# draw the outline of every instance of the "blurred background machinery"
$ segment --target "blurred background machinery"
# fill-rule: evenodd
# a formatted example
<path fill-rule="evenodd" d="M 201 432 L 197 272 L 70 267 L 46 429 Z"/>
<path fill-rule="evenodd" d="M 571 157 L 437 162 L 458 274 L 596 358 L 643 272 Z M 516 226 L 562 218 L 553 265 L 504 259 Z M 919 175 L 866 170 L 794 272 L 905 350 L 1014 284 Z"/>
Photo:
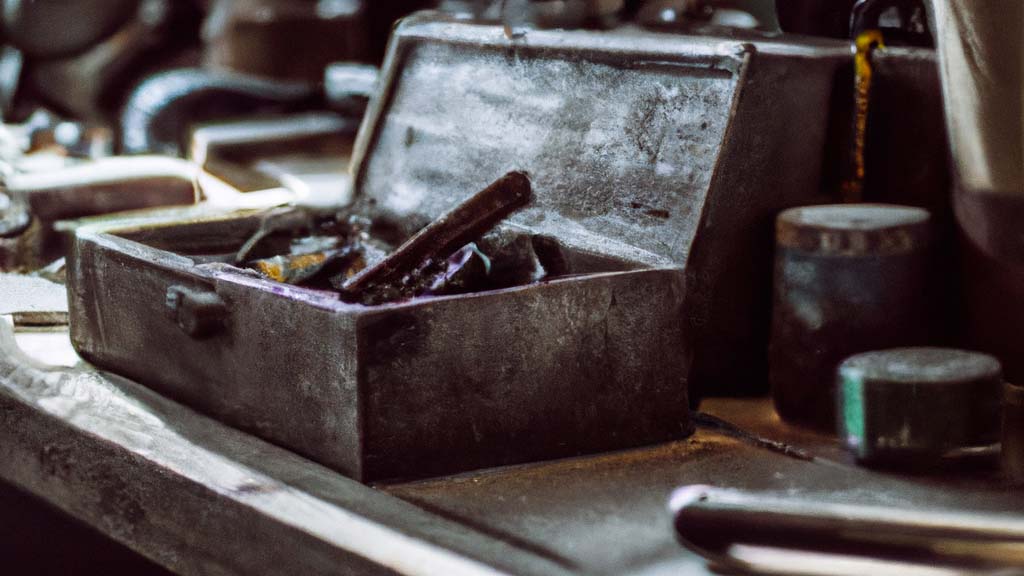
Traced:
<path fill-rule="evenodd" d="M 348 163 L 365 161 L 356 134 L 371 103 L 364 130 L 388 119 L 382 90 L 404 73 L 430 85 L 419 92 L 441 100 L 450 88 L 473 93 L 448 76 L 480 50 L 502 46 L 501 56 L 486 61 L 498 75 L 532 60 L 515 52 L 540 36 L 582 79 L 596 54 L 622 68 L 672 66 L 674 56 L 743 61 L 742 73 L 708 68 L 707 78 L 737 73 L 745 104 L 726 111 L 710 99 L 696 105 L 707 117 L 699 129 L 728 125 L 731 139 L 706 164 L 728 168 L 693 222 L 702 242 L 686 246 L 685 351 L 695 438 L 576 462 L 550 462 L 420 482 L 390 481 L 371 489 L 332 477 L 324 483 L 380 505 L 411 534 L 426 525 L 464 522 L 529 556 L 483 553 L 487 561 L 541 573 L 642 572 L 684 566 L 663 514 L 668 488 L 693 479 L 746 489 L 773 488 L 798 498 L 772 500 L 745 493 L 685 488 L 673 504 L 679 537 L 726 568 L 738 566 L 722 553 L 738 538 L 784 547 L 797 534 L 823 534 L 822 547 L 849 552 L 863 542 L 834 527 L 847 509 L 816 506 L 835 497 L 874 504 L 851 524 L 859 531 L 912 530 L 912 559 L 929 558 L 930 529 L 945 520 L 969 546 L 947 554 L 987 569 L 1007 559 L 971 546 L 1024 533 L 1016 523 L 999 533 L 940 514 L 895 522 L 879 504 L 940 502 L 996 511 L 1017 510 L 1020 498 L 1005 487 L 1023 481 L 1024 320 L 1024 124 L 1022 120 L 1024 4 L 1014 0 L 463 0 L 4 0 L 0 5 L 0 323 L 0 353 L 14 349 L 6 330 L 66 330 L 65 260 L 76 230 L 110 220 L 136 228 L 141 239 L 153 225 L 169 237 L 246 239 L 226 223 L 230 216 L 273 236 L 276 224 L 310 228 L 308 214 L 276 210 L 280 206 L 329 211 L 354 199 Z M 98 534 L 115 532 L 104 521 L 145 523 L 143 509 L 162 510 L 160 498 L 123 501 L 120 494 L 167 486 L 198 452 L 195 445 L 154 433 L 181 462 L 139 460 L 152 477 L 132 487 L 85 464 L 40 433 L 9 449 L 38 464 L 79 517 L 102 518 L 90 527 L 73 523 L 28 493 L 4 484 L 0 499 L 10 518 L 32 518 L 34 531 L 0 520 L 4 548 L 45 574 L 74 570 L 78 560 L 41 555 L 50 529 L 97 556 L 96 566 L 129 573 L 164 572 Z M 149 398 L 113 412 L 148 423 L 146 407 L 180 418 L 209 438 L 230 437 L 228 476 L 253 468 L 251 454 L 273 454 L 270 476 L 291 474 L 316 502 L 337 501 L 294 477 L 328 478 L 281 452 L 87 368 L 47 373 L 9 353 L 0 358 L 0 378 L 25 379 L 24 398 L 34 398 L 48 378 L 109 394 Z M 422 26 L 406 38 L 456 47 L 428 73 L 394 58 L 396 21 L 426 8 L 438 12 L 408 20 Z M 203 562 L 163 553 L 161 537 L 128 531 L 120 539 L 175 568 Z M 210 488 L 214 508 L 277 489 L 248 479 L 237 489 Z M 87 433 L 73 438 L 76 450 L 137 449 L 138 434 L 113 443 Z M 60 490 L 80 478 L 113 491 L 109 499 L 75 501 Z M 39 423 L 0 394 L 0 421 L 17 433 Z M 392 174 L 400 178 L 417 135 L 411 128 L 390 148 Z M 657 147 L 667 127 L 650 126 L 640 108 L 628 111 L 650 130 L 632 135 L 641 153 Z M 746 67 L 761 56 L 815 65 L 798 83 L 786 78 L 787 66 Z M 637 201 L 608 209 L 668 222 L 669 211 Z M 437 120 L 460 126 L 462 108 L 422 106 Z M 644 49 L 653 61 L 622 61 L 636 40 L 661 38 Z M 485 102 L 493 107 L 525 107 L 522 93 Z M 693 53 L 664 55 L 668 37 Z M 430 174 L 456 181 L 460 167 L 443 167 Z M 808 190 L 758 188 L 813 180 Z M 391 508 L 391 495 L 424 509 Z M 514 512 L 503 501 L 505 492 L 522 496 Z M 562 166 L 584 166 L 563 147 Z M 267 567 L 232 557 L 230 566 Z M 615 521 L 593 522 L 592 507 Z M 112 470 L 136 469 L 111 457 Z M 51 484 L 35 488 L 53 503 Z M 260 521 L 280 511 L 258 509 Z M 891 346 L 928 346 L 880 353 Z M 317 451 L 278 442 L 302 454 Z"/>

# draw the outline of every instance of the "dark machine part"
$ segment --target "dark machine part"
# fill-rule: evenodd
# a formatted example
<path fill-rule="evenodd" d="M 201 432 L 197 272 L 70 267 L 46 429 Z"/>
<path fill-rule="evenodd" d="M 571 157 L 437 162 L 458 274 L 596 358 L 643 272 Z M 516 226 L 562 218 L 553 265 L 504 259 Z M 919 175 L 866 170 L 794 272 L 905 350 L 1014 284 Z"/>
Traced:
<path fill-rule="evenodd" d="M 1000 364 L 994 357 L 981 353 L 939 348 L 899 348 L 859 354 L 845 360 L 838 369 L 837 394 L 838 432 L 840 439 L 862 464 L 908 467 L 933 466 L 944 459 L 971 454 L 972 450 L 985 449 L 999 442 L 999 427 L 1003 384 Z"/>
<path fill-rule="evenodd" d="M 887 45 L 931 47 L 935 44 L 928 26 L 927 14 L 923 0 L 858 0 L 852 10 L 850 37 L 856 39 L 864 33 L 873 30 L 879 31 Z"/>
<path fill-rule="evenodd" d="M 119 151 L 129 154 L 158 153 L 181 157 L 195 124 L 231 117 L 332 109 L 344 115 L 345 128 L 338 131 L 338 166 L 320 165 L 323 174 L 345 170 L 340 160 L 350 149 L 354 127 L 374 89 L 377 74 L 368 66 L 339 63 L 327 65 L 340 55 L 297 40 L 313 38 L 339 45 L 336 32 L 345 28 L 354 44 L 365 43 L 359 24 L 364 17 L 363 2 L 305 2 L 299 7 L 240 0 L 226 20 L 211 13 L 207 28 L 211 69 L 199 68 L 199 28 L 208 7 L 206 2 L 143 0 L 132 2 L 109 2 L 101 8 L 94 2 L 12 2 L 3 4 L 3 24 L 13 32 L 0 60 L 0 96 L 8 123 L 25 117 L 25 124 L 11 128 L 27 135 L 15 145 L 23 156 L 41 150 L 59 155 L 103 158 L 113 153 L 116 133 Z M 10 182 L 2 226 L 5 237 L 29 230 L 34 215 L 38 224 L 32 236 L 2 243 L 4 268 L 41 263 L 64 243 L 52 230 L 53 220 L 148 207 L 192 203 L 197 197 L 190 177 L 149 173 L 134 176 L 108 164 L 99 164 L 48 176 L 36 174 Z M 299 183 L 310 197 L 316 166 L 298 159 L 291 165 L 269 162 L 263 168 L 298 182 L 291 168 L 311 177 Z M 243 53 L 256 70 L 233 70 L 230 55 Z M 254 187 L 274 179 L 239 166 L 232 175 L 247 171 Z M 276 41 L 272 51 L 255 53 L 245 44 L 255 38 L 257 43 Z M 297 62 L 305 63 L 300 80 L 291 80 Z M 281 42 L 278 33 L 297 37 Z M 19 167 L 14 166 L 11 177 L 18 176 Z"/>
<path fill-rule="evenodd" d="M 728 548 L 734 544 L 748 544 L 858 556 L 919 561 L 934 564 L 982 569 L 1024 567 L 1024 522 L 1012 515 L 947 513 L 888 507 L 845 504 L 707 486 L 683 486 L 673 493 L 669 505 L 675 519 L 675 528 L 680 542 L 729 565 Z M 992 546 L 1002 546 L 1004 551 L 1019 549 L 1016 562 L 1010 561 L 1011 554 L 992 555 Z M 734 562 L 732 568 L 744 568 Z"/>
<path fill-rule="evenodd" d="M 17 47 L 29 58 L 51 59 L 77 54 L 108 37 L 133 17 L 141 0 L 5 0 L 0 13 L 5 41 Z"/>
<path fill-rule="evenodd" d="M 584 28 L 607 29 L 619 24 L 619 16 L 624 4 L 623 0 L 500 0 L 498 8 L 499 18 L 505 28 L 506 36 L 516 36 L 525 32 L 524 26 L 551 29 L 573 29 Z"/>
<path fill-rule="evenodd" d="M 822 185 L 824 191 L 844 190 L 856 178 L 858 163 L 854 153 L 859 148 L 862 154 L 863 174 L 852 197 L 868 203 L 888 203 L 920 207 L 929 211 L 932 219 L 932 266 L 929 293 L 942 303 L 934 317 L 935 344 L 958 347 L 969 346 L 963 339 L 963 302 L 961 273 L 955 267 L 958 252 L 957 225 L 953 214 L 949 160 L 950 154 L 944 119 L 943 101 L 935 50 L 919 46 L 902 46 L 891 28 L 875 29 L 885 46 L 874 46 L 856 55 L 854 65 L 866 64 L 870 85 L 866 91 L 867 101 L 857 101 L 856 96 L 860 89 L 854 75 L 855 66 L 850 66 L 850 76 L 839 77 L 831 111 L 827 165 Z M 815 2 L 816 7 L 837 7 L 841 2 Z M 849 35 L 849 13 L 843 25 Z M 780 14 L 787 3 L 779 1 Z M 858 145 L 858 128 L 863 139 Z"/>
<path fill-rule="evenodd" d="M 417 11 L 436 7 L 446 0 L 402 0 L 400 1 L 374 1 L 366 2 L 366 13 L 368 22 L 369 50 L 370 62 L 377 64 L 384 60 L 387 44 L 396 22 L 402 18 Z M 472 2 L 479 2 L 479 0 L 468 0 Z"/>
<path fill-rule="evenodd" d="M 89 162 L 78 162 L 51 170 L 6 174 L 5 188 L 0 194 L 0 271 L 26 271 L 35 270 L 63 256 L 66 252 L 70 236 L 57 229 L 56 224 L 61 221 L 99 214 L 165 206 L 179 206 L 193 204 L 200 200 L 194 180 L 195 172 L 189 163 L 179 159 L 148 156 L 104 158 Z M 3 199 L 9 199 L 7 205 L 3 207 Z"/>
<path fill-rule="evenodd" d="M 285 81 L 317 83 L 322 81 L 325 68 L 333 62 L 361 62 L 369 59 L 365 2 L 357 0 L 312 1 L 298 2 L 291 0 L 214 0 L 203 27 L 204 67 L 213 70 L 223 70 L 263 78 Z"/>
<path fill-rule="evenodd" d="M 128 158 L 109 158 L 53 171 L 10 175 L 7 179 L 7 190 L 26 201 L 33 216 L 47 223 L 86 216 L 154 207 L 193 204 L 199 200 L 192 168 L 185 162 L 171 158 L 141 156 Z"/>
<path fill-rule="evenodd" d="M 131 154 L 148 153 L 161 153 L 173 156 L 182 156 L 193 124 L 236 115 L 269 111 L 277 113 L 305 109 L 322 100 L 322 95 L 315 85 L 298 82 L 285 82 L 213 72 L 201 69 L 182 69 L 164 72 L 149 78 L 135 89 L 125 105 L 121 117 L 121 146 L 124 152 Z"/>
<path fill-rule="evenodd" d="M 204 31 L 207 50 L 204 68 L 189 68 L 167 71 L 151 76 L 135 88 L 124 104 L 120 119 L 121 147 L 125 153 L 156 152 L 181 156 L 190 129 L 197 123 L 248 114 L 289 112 L 328 108 L 355 118 L 360 117 L 376 85 L 377 74 L 371 66 L 353 63 L 332 63 L 336 60 L 357 60 L 364 57 L 364 17 L 361 2 L 344 2 L 325 12 L 321 4 L 272 1 L 226 0 L 215 4 Z M 325 42 L 333 48 L 327 49 L 320 45 Z"/>
<path fill-rule="evenodd" d="M 1007 481 L 1015 485 L 1024 485 L 1024 388 L 1006 381 L 1004 385 L 1001 453 L 1003 473 Z"/>
<path fill-rule="evenodd" d="M 198 44 L 198 28 L 202 14 L 192 2 L 173 2 L 169 0 L 144 0 L 136 3 L 136 9 L 116 30 L 80 52 L 59 58 L 28 59 L 18 90 L 20 110 L 31 110 L 40 103 L 74 119 L 113 124 L 113 118 L 126 95 L 138 80 L 169 66 L 184 66 L 195 60 L 194 52 Z M 45 38 L 61 36 L 63 29 L 54 27 Z M 37 3 L 28 3 L 25 9 L 34 11 Z M 69 7 L 79 2 L 66 2 Z"/>
<path fill-rule="evenodd" d="M 954 208 L 962 239 L 967 316 L 966 329 L 970 346 L 993 353 L 1001 359 L 1007 380 L 1019 385 L 1024 381 L 1024 341 L 1019 334 L 1019 327 L 1024 324 L 1024 236 L 1019 233 L 1024 217 L 1024 142 L 1022 122 L 1022 40 L 1024 36 L 1024 4 L 1013 0 L 999 0 L 983 3 L 931 0 L 927 6 L 937 45 L 955 177 Z"/>
<path fill-rule="evenodd" d="M 5 45 L 0 48 L 0 118 L 7 119 L 13 118 L 16 99 L 24 65 L 24 56 L 21 51 L 12 46 Z"/>
<path fill-rule="evenodd" d="M 887 205 L 827 205 L 786 210 L 777 218 L 774 301 L 769 350 L 769 380 L 776 409 L 785 420 L 831 431 L 835 426 L 835 368 L 850 354 L 882 348 L 926 343 L 930 308 L 928 300 L 929 216 L 924 209 Z"/>
<path fill-rule="evenodd" d="M 887 44 L 906 46 L 932 46 L 932 37 L 928 26 L 925 2 L 919 0 L 775 0 L 781 29 L 785 32 L 843 39 L 854 39 L 867 30 L 881 30 Z"/>
<path fill-rule="evenodd" d="M 17 236 L 27 230 L 32 221 L 32 216 L 29 210 L 29 205 L 23 194 L 14 193 L 5 189 L 0 189 L 0 238 L 8 238 Z"/>
<path fill-rule="evenodd" d="M 478 21 L 504 24 L 508 36 L 522 36 L 530 29 L 610 29 L 621 23 L 634 22 L 644 27 L 664 30 L 731 35 L 744 29 L 756 29 L 763 32 L 778 33 L 779 29 L 775 0 L 522 0 L 448 0 L 440 2 L 439 9 L 461 17 L 470 17 Z"/>
<path fill-rule="evenodd" d="M 157 0 L 120 0 L 101 4 L 87 0 L 71 2 L 12 2 L 4 4 L 2 24 L 11 30 L 0 63 L 0 97 L 6 121 L 25 119 L 41 105 L 69 119 L 107 127 L 116 134 L 126 153 L 181 153 L 181 146 L 168 141 L 167 128 L 153 127 L 151 149 L 139 134 L 146 129 L 144 117 L 171 116 L 177 133 L 187 132 L 187 124 L 243 114 L 332 108 L 345 114 L 362 115 L 366 98 L 365 74 L 348 77 L 336 73 L 326 80 L 329 89 L 325 98 L 325 71 L 331 63 L 373 62 L 374 41 L 382 45 L 390 30 L 370 39 L 367 24 L 381 12 L 397 17 L 417 6 L 389 2 L 390 9 L 370 8 L 361 0 L 307 1 L 273 0 L 219 0 L 208 2 Z M 196 77 L 190 80 L 180 78 L 186 69 Z M 351 80 L 358 85 L 354 90 L 340 85 Z M 177 76 L 172 80 L 163 74 L 169 72 Z"/>
<path fill-rule="evenodd" d="M 620 23 L 626 3 L 624 0 L 442 0 L 435 5 L 441 10 L 461 18 L 471 18 L 479 22 L 501 23 L 507 36 L 520 36 L 530 29 L 609 29 Z"/>
<path fill-rule="evenodd" d="M 221 180 L 240 192 L 249 192 L 284 187 L 296 194 L 296 200 L 301 204 L 309 203 L 313 197 L 326 197 L 330 203 L 338 204 L 336 189 L 344 189 L 348 182 L 346 171 L 353 138 L 358 128 L 358 120 L 346 114 L 341 115 L 328 112 L 311 112 L 291 115 L 273 115 L 199 125 L 192 132 L 187 156 L 197 167 Z"/>
<path fill-rule="evenodd" d="M 843 39 L 849 38 L 851 12 L 856 0 L 776 0 L 779 21 L 781 29 L 785 32 Z"/>
<path fill-rule="evenodd" d="M 383 298 L 383 294 L 401 290 L 399 284 L 406 278 L 429 266 L 432 260 L 439 262 L 448 258 L 458 248 L 483 236 L 514 211 L 523 207 L 531 201 L 532 193 L 528 176 L 521 172 L 511 172 L 469 198 L 422 229 L 391 254 L 374 265 L 367 268 L 346 282 L 342 288 L 342 297 L 349 301 L 361 301 L 368 304 Z"/>
<path fill-rule="evenodd" d="M 637 22 L 644 26 L 665 30 L 692 32 L 700 30 L 701 25 L 708 24 L 718 27 L 717 33 L 729 33 L 729 29 L 755 29 L 763 32 L 776 33 L 780 31 L 775 0 L 649 0 L 642 3 L 636 16 Z"/>
<path fill-rule="evenodd" d="M 20 230 L 19 234 L 7 237 L 0 236 L 0 271 L 7 272 L 30 272 L 42 268 L 64 253 L 66 246 L 63 238 L 56 234 L 48 227 L 37 219 L 32 219 L 27 227 Z"/>

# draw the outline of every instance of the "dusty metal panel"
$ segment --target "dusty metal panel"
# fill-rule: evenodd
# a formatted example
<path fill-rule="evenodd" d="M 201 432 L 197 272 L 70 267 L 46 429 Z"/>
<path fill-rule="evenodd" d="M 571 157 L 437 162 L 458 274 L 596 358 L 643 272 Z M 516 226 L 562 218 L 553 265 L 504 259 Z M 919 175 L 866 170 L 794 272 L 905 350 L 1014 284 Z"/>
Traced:
<path fill-rule="evenodd" d="M 510 220 L 538 233 L 557 235 L 575 246 L 604 251 L 633 248 L 627 256 L 649 264 L 684 265 L 701 213 L 730 114 L 744 53 L 717 55 L 705 40 L 667 39 L 660 53 L 643 54 L 620 51 L 603 37 L 567 31 L 565 46 L 535 46 L 532 33 L 522 41 L 505 39 L 498 27 L 421 25 L 414 20 L 397 29 L 390 76 L 359 144 L 369 147 L 355 156 L 357 194 L 400 218 L 429 218 L 440 214 L 466 194 L 485 185 L 493 175 L 519 169 L 529 172 L 536 202 Z"/>
<path fill-rule="evenodd" d="M 691 433 L 686 397 L 682 326 L 676 321 L 684 283 L 680 272 L 640 270 L 546 283 L 535 287 L 467 297 L 436 299 L 405 311 L 370 313 L 359 318 L 360 357 L 367 475 L 374 478 L 433 474 L 624 448 L 681 437 Z"/>
<path fill-rule="evenodd" d="M 73 311 L 72 336 L 81 355 L 100 366 L 116 366 L 121 373 L 137 379 L 170 396 L 335 467 L 355 477 L 361 477 L 360 450 L 361 432 L 355 376 L 355 346 L 351 318 L 297 299 L 282 297 L 271 289 L 249 286 L 243 277 L 225 277 L 194 267 L 192 260 L 122 239 L 80 236 L 69 260 L 69 291 Z M 229 315 L 222 329 L 208 338 L 196 339 L 183 332 L 167 311 L 167 294 L 172 285 L 217 295 L 225 301 Z M 297 338 L 296 334 L 310 334 L 312 338 Z"/>

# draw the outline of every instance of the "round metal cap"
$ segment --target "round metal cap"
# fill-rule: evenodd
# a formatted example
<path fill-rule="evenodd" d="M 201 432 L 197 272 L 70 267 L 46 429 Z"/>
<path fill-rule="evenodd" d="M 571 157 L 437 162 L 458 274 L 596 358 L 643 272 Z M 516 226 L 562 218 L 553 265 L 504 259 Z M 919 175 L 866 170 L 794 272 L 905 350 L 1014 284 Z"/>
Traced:
<path fill-rule="evenodd" d="M 895 463 L 917 463 L 932 462 L 959 452 L 991 445 L 998 441 L 1000 433 L 1000 414 L 1003 392 L 1001 364 L 990 355 L 960 350 L 937 348 L 900 348 L 854 355 L 842 363 L 838 368 L 837 401 L 839 436 L 860 461 Z"/>
<path fill-rule="evenodd" d="M 778 246 L 797 249 L 816 254 L 842 256 L 859 256 L 901 254 L 921 249 L 928 244 L 930 215 L 927 210 L 914 207 L 883 204 L 836 204 L 793 208 L 782 212 L 776 220 L 776 240 Z"/>

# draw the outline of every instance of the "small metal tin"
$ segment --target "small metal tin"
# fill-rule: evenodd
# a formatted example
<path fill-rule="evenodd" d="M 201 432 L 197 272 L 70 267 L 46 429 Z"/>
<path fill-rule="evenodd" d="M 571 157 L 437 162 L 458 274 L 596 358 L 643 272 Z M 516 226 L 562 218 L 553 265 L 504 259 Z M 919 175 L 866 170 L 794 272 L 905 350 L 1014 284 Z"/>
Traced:
<path fill-rule="evenodd" d="M 1011 483 L 1024 486 L 1024 387 L 1018 386 L 1006 381 L 1003 390 L 1002 451 L 1002 464 L 1004 475 Z"/>
<path fill-rule="evenodd" d="M 769 379 L 776 410 L 785 420 L 833 431 L 835 424 L 835 367 L 847 356 L 863 351 L 924 343 L 927 333 L 927 282 L 930 214 L 924 209 L 884 204 L 847 204 L 796 208 L 784 211 L 777 217 L 773 312 L 769 354 Z"/>
<path fill-rule="evenodd" d="M 875 464 L 893 464 L 910 465 L 935 463 L 946 457 L 969 453 L 973 450 L 990 447 L 999 441 L 999 418 L 1003 393 L 1002 372 L 999 360 L 987 354 L 951 349 L 922 347 L 893 349 L 859 354 L 844 361 L 839 367 L 837 385 L 838 432 L 841 440 L 860 462 Z"/>

